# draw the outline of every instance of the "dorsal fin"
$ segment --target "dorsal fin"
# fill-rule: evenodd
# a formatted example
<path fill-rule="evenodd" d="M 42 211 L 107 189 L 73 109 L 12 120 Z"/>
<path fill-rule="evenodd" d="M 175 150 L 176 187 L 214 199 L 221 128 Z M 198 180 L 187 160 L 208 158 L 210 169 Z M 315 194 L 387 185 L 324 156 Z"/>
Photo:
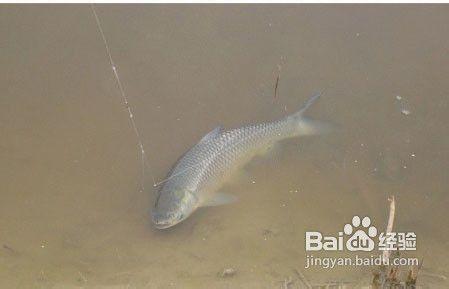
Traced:
<path fill-rule="evenodd" d="M 216 137 L 221 133 L 223 128 L 222 126 L 219 126 L 215 128 L 203 137 L 199 142 L 200 143 L 206 142 Z"/>

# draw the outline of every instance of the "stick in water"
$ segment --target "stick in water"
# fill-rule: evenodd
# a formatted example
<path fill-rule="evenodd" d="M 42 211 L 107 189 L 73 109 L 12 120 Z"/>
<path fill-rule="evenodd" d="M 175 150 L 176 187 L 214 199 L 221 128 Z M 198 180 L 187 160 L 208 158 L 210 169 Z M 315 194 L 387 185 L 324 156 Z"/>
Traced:
<path fill-rule="evenodd" d="M 392 232 L 393 228 L 394 221 L 395 215 L 395 199 L 393 194 L 388 200 L 390 202 L 389 213 L 388 221 L 386 231 L 386 236 L 387 236 Z M 384 261 L 388 260 L 390 256 L 391 252 L 390 250 L 386 250 L 384 251 L 383 252 L 383 257 L 382 257 Z"/>
<path fill-rule="evenodd" d="M 278 95 L 278 88 L 281 74 L 282 64 L 283 63 L 281 63 L 277 65 L 278 69 L 278 73 L 276 79 L 274 90 L 274 99 L 276 99 Z M 281 59 L 282 61 L 282 58 Z"/>

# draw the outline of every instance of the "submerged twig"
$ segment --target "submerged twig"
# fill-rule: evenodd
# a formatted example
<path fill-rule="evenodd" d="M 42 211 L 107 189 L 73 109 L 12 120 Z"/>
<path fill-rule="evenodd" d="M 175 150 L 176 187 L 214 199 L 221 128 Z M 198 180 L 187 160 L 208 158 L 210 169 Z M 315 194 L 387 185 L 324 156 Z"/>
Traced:
<path fill-rule="evenodd" d="M 6 244 L 3 244 L 3 248 L 12 254 L 18 254 L 18 252 L 14 249 Z"/>
<path fill-rule="evenodd" d="M 283 58 L 282 56 L 280 62 L 277 66 L 278 69 L 277 74 L 277 75 L 274 88 L 274 101 L 277 97 L 278 95 L 278 91 L 279 83 L 281 74 Z"/>
<path fill-rule="evenodd" d="M 407 287 L 405 288 L 415 288 L 416 286 L 416 285 L 418 274 L 421 269 L 423 262 L 421 261 L 422 262 L 418 265 L 420 266 L 414 267 L 412 266 L 409 270 L 405 283 Z"/>
<path fill-rule="evenodd" d="M 390 203 L 389 210 L 389 214 L 386 231 L 386 235 L 388 235 L 392 232 L 393 228 L 394 221 L 395 215 L 395 207 L 396 209 L 395 203 L 395 199 L 393 194 L 388 200 Z M 382 258 L 384 262 L 390 258 L 391 252 L 390 250 L 384 250 L 383 253 Z"/>
<path fill-rule="evenodd" d="M 278 98 L 277 97 L 277 94 L 280 77 L 280 74 L 278 74 L 276 79 L 274 91 L 274 99 Z"/>
<path fill-rule="evenodd" d="M 85 283 L 89 280 L 80 272 L 82 271 L 78 271 L 79 279 L 81 281 L 84 283 Z"/>
<path fill-rule="evenodd" d="M 281 289 L 289 289 L 291 284 L 292 286 L 294 282 L 293 281 L 291 277 L 289 276 L 288 278 L 284 279 L 284 280 L 281 287 L 283 288 Z"/>
<path fill-rule="evenodd" d="M 385 250 L 382 255 L 382 264 L 377 272 L 374 272 L 374 274 L 371 285 L 371 288 L 396 288 L 413 289 L 417 288 L 416 285 L 417 277 L 422 265 L 422 260 L 419 266 L 411 266 L 408 271 L 405 280 L 401 280 L 400 275 L 400 271 L 399 266 L 389 265 L 394 263 L 390 263 L 391 259 L 400 257 L 399 251 L 394 251 L 394 256 L 392 256 L 392 251 L 388 250 Z M 395 217 L 396 204 L 394 196 L 392 196 L 388 199 L 390 203 L 389 208 L 389 213 L 386 231 L 386 237 L 393 232 L 394 219 Z"/>

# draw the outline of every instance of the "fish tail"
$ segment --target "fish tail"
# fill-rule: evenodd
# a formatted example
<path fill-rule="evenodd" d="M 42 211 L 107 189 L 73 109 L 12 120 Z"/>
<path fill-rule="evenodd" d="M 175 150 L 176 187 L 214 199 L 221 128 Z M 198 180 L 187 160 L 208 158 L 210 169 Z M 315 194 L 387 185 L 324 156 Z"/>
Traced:
<path fill-rule="evenodd" d="M 322 94 L 321 92 L 315 94 L 311 97 L 309 99 L 303 106 L 300 110 L 290 116 L 289 116 L 293 121 L 298 135 L 312 135 L 323 134 L 332 132 L 336 129 L 336 125 L 330 122 L 325 121 L 317 120 L 304 116 L 305 113 L 308 109 L 313 104 L 319 99 Z"/>
<path fill-rule="evenodd" d="M 294 114 L 295 115 L 302 116 L 307 110 L 310 106 L 311 106 L 321 97 L 322 93 L 321 91 L 317 93 L 316 93 L 310 97 L 299 111 Z"/>

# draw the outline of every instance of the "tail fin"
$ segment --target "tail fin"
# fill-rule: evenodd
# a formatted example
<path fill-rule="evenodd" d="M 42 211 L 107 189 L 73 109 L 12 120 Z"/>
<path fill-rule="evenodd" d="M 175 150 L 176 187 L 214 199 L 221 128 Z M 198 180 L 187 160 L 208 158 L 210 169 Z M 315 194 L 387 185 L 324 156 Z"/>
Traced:
<path fill-rule="evenodd" d="M 312 119 L 307 117 L 301 117 L 301 118 L 297 124 L 298 124 L 298 131 L 299 135 L 310 135 L 327 134 L 335 131 L 337 127 L 335 124 L 330 122 Z"/>
<path fill-rule="evenodd" d="M 321 97 L 322 93 L 323 92 L 319 92 L 317 93 L 316 93 L 310 97 L 300 110 L 293 115 L 295 115 L 302 116 L 307 109 Z"/>
<path fill-rule="evenodd" d="M 310 106 L 316 102 L 322 94 L 321 92 L 315 94 L 311 97 L 309 99 L 299 111 L 295 113 L 290 116 L 297 125 L 298 133 L 300 135 L 312 135 L 329 133 L 335 130 L 336 126 L 335 124 L 329 122 L 317 120 L 312 119 L 304 116 L 304 114 Z"/>

